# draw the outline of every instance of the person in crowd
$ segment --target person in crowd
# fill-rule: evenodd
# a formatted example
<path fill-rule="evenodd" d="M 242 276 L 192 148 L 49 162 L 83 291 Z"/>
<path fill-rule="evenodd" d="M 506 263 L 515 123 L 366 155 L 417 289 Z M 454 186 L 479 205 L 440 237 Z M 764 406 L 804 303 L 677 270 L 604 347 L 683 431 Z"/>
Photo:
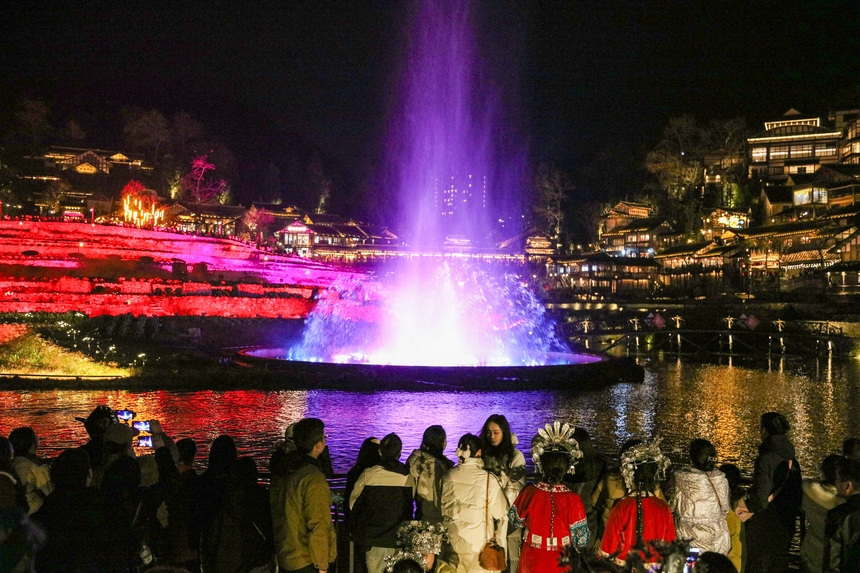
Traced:
<path fill-rule="evenodd" d="M 762 442 L 754 465 L 753 484 L 746 497 L 735 511 L 745 523 L 745 542 L 746 552 L 745 573 L 783 573 L 788 567 L 788 551 L 794 534 L 802 500 L 802 485 L 801 468 L 795 457 L 795 448 L 786 435 L 790 428 L 788 421 L 781 413 L 769 412 L 761 416 L 759 429 Z"/>
<path fill-rule="evenodd" d="M 28 506 L 26 498 L 26 490 L 24 485 L 18 476 L 13 466 L 14 450 L 11 442 L 6 437 L 0 437 L 0 508 L 12 508 L 16 507 L 28 512 Z"/>
<path fill-rule="evenodd" d="M 651 544 L 655 540 L 670 542 L 676 539 L 674 519 L 667 503 L 655 495 L 657 483 L 664 478 L 670 463 L 660 450 L 658 441 L 650 443 L 641 443 L 627 449 L 621 459 L 621 473 L 628 494 L 614 505 L 607 521 L 605 530 L 598 554 L 612 559 L 624 566 L 631 550 L 639 551 L 644 563 L 654 563 L 656 554 Z"/>
<path fill-rule="evenodd" d="M 44 530 L 31 520 L 26 511 L 20 508 L 14 507 L 12 508 L 0 508 L 0 571 L 16 573 L 32 573 L 35 569 L 35 554 L 45 545 L 46 537 Z"/>
<path fill-rule="evenodd" d="M 593 506 L 598 518 L 598 539 L 597 543 L 599 546 L 599 539 L 602 539 L 609 516 L 615 504 L 630 493 L 626 488 L 625 481 L 622 476 L 620 468 L 616 468 L 614 471 L 606 472 L 603 477 L 598 483 L 592 495 Z M 642 444 L 643 440 L 634 438 L 623 443 L 619 450 L 619 461 L 623 458 L 626 452 L 632 448 Z M 665 500 L 661 485 L 657 483 L 655 491 L 655 495 L 661 500 Z"/>
<path fill-rule="evenodd" d="M 453 552 L 447 561 L 456 566 L 457 573 L 480 573 L 484 571 L 479 563 L 479 554 L 486 543 L 492 539 L 504 538 L 505 531 L 496 531 L 495 522 L 501 523 L 510 507 L 499 479 L 492 473 L 484 470 L 482 455 L 482 439 L 472 434 L 466 434 L 460 438 L 457 447 L 457 457 L 460 463 L 443 477 L 442 488 L 442 509 L 443 523 L 448 529 L 450 544 Z"/>
<path fill-rule="evenodd" d="M 731 511 L 730 489 L 725 475 L 716 469 L 716 450 L 708 440 L 696 439 L 691 442 L 689 448 L 691 467 L 678 470 L 673 476 L 674 486 L 669 504 L 675 516 L 677 537 L 681 539 L 689 539 L 691 546 L 699 549 L 703 552 L 714 552 L 727 555 L 731 548 L 731 539 L 726 519 L 726 515 Z"/>
<path fill-rule="evenodd" d="M 737 571 L 741 571 L 743 560 L 742 523 L 735 511 L 739 502 L 745 496 L 745 491 L 740 487 L 741 479 L 741 473 L 739 469 L 736 465 L 727 463 L 722 465 L 718 468 L 725 476 L 729 487 L 731 503 L 731 509 L 726 516 L 726 521 L 729 532 L 731 544 L 731 548 L 727 556 L 731 561 Z"/>
<path fill-rule="evenodd" d="M 433 523 L 423 520 L 415 520 L 401 524 L 397 531 L 398 549 L 395 554 L 385 559 L 385 573 L 389 573 L 410 563 L 410 567 L 417 566 L 419 572 L 446 573 L 456 573 L 456 569 L 446 562 L 439 558 L 443 548 L 443 544 L 446 534 L 446 527 L 440 523 Z"/>
<path fill-rule="evenodd" d="M 100 405 L 95 408 L 87 418 L 75 417 L 76 420 L 83 423 L 86 431 L 90 438 L 89 440 L 83 447 L 89 457 L 92 470 L 104 466 L 102 458 L 104 449 L 103 435 L 109 426 L 120 423 L 114 410 L 105 405 Z"/>
<path fill-rule="evenodd" d="M 336 536 L 331 514 L 332 496 L 322 468 L 317 459 L 327 447 L 323 421 L 315 418 L 305 418 L 295 424 L 293 434 L 296 450 L 288 453 L 283 463 L 278 465 L 278 476 L 273 475 L 271 497 L 275 544 L 280 570 L 293 573 L 312 573 L 325 572 L 337 558 Z"/>
<path fill-rule="evenodd" d="M 441 484 L 443 475 L 452 468 L 454 464 L 444 456 L 444 451 L 447 446 L 447 437 L 444 428 L 439 425 L 433 425 L 426 429 L 419 449 L 413 451 L 407 460 L 407 465 L 416 485 L 416 519 L 422 520 L 433 523 L 441 523 Z"/>
<path fill-rule="evenodd" d="M 33 516 L 34 521 L 44 529 L 47 536 L 47 544 L 36 556 L 36 570 L 40 573 L 56 573 L 72 571 L 105 571 L 104 544 L 111 534 L 109 530 L 114 526 L 107 519 L 102 493 L 88 486 L 91 478 L 89 455 L 83 447 L 63 451 L 53 462 L 51 468 L 51 479 L 54 484 L 54 491 L 47 496 L 41 508 Z"/>
<path fill-rule="evenodd" d="M 158 467 L 153 453 L 140 456 L 135 455 L 133 439 L 140 433 L 137 429 L 123 423 L 109 424 L 101 438 L 103 448 L 102 455 L 102 465 L 93 468 L 93 482 L 96 487 L 100 487 L 104 472 L 111 463 L 121 457 L 131 457 L 136 459 L 141 469 L 141 486 L 149 487 L 158 482 Z M 175 445 L 167 434 L 163 432 L 160 423 L 151 419 L 150 424 L 154 448 L 164 446 L 175 452 Z"/>
<path fill-rule="evenodd" d="M 368 548 L 360 543 L 354 534 L 357 525 L 352 518 L 349 501 L 358 479 L 365 470 L 380 463 L 379 446 L 380 440 L 375 437 L 369 437 L 364 440 L 361 446 L 355 463 L 351 469 L 347 472 L 344 495 L 345 502 L 343 508 L 345 520 L 350 533 L 350 537 L 354 544 L 355 561 L 354 566 L 356 573 L 366 573 L 366 553 Z"/>
<path fill-rule="evenodd" d="M 185 568 L 191 571 L 200 571 L 198 546 L 191 543 L 191 530 L 190 519 L 192 512 L 192 499 L 197 488 L 198 475 L 193 467 L 197 449 L 195 441 L 189 438 L 183 438 L 176 443 L 179 459 L 176 465 L 178 477 L 174 494 L 167 499 L 168 526 L 164 533 L 166 554 L 164 562 Z M 161 470 L 158 477 L 161 478 Z"/>
<path fill-rule="evenodd" d="M 382 439 L 379 446 L 380 463 L 364 471 L 357 481 L 349 499 L 352 520 L 356 525 L 354 532 L 356 540 L 363 545 L 369 547 L 366 554 L 367 569 L 369 573 L 383 573 L 386 558 L 396 554 L 398 524 L 412 520 L 415 483 L 406 466 L 400 460 L 402 449 L 402 441 L 396 434 L 392 433 Z"/>
<path fill-rule="evenodd" d="M 481 430 L 483 460 L 485 469 L 497 476 L 509 505 L 514 501 L 525 486 L 526 471 L 525 456 L 515 448 L 518 442 L 516 435 L 512 433 L 510 426 L 504 415 L 494 414 L 487 418 Z M 499 543 L 506 548 L 509 570 L 516 570 L 522 541 L 522 529 L 509 527 L 506 516 L 499 525 L 501 536 Z"/>
<path fill-rule="evenodd" d="M 189 531 L 190 547 L 208 548 L 212 546 L 210 538 L 215 517 L 221 509 L 226 491 L 230 469 L 238 457 L 235 441 L 228 435 L 220 435 L 211 443 L 208 459 L 207 469 L 196 481 L 191 500 Z M 205 555 L 200 554 L 201 563 L 206 561 Z"/>
<path fill-rule="evenodd" d="M 141 469 L 136 459 L 129 456 L 120 456 L 109 464 L 104 472 L 100 490 L 103 494 L 104 514 L 109 525 L 102 539 L 107 571 L 128 571 L 138 565 L 145 565 L 152 561 L 152 554 L 146 536 L 149 526 L 143 493 L 141 489 Z"/>
<path fill-rule="evenodd" d="M 192 438 L 184 438 L 177 441 L 176 444 L 178 455 L 178 459 L 176 463 L 177 469 L 180 475 L 188 471 L 196 472 L 193 467 L 197 451 L 197 444 Z"/>
<path fill-rule="evenodd" d="M 836 487 L 837 473 L 837 466 L 843 457 L 836 454 L 825 457 L 821 465 L 821 479 L 804 479 L 802 483 L 803 493 L 801 508 L 805 517 L 805 534 L 802 539 L 800 555 L 801 569 L 806 573 L 819 573 L 823 572 L 824 562 L 825 528 L 827 513 L 832 509 L 844 501 L 838 494 Z"/>
<path fill-rule="evenodd" d="M 849 459 L 860 459 L 860 438 L 848 438 L 843 441 L 842 455 Z"/>
<path fill-rule="evenodd" d="M 50 494 L 53 489 L 53 485 L 50 480 L 50 466 L 36 455 L 39 445 L 39 440 L 34 430 L 29 427 L 21 427 L 12 430 L 8 437 L 13 447 L 15 456 L 12 464 L 18 478 L 25 488 L 29 512 L 32 516 L 40 508 L 46 496 Z"/>
<path fill-rule="evenodd" d="M 258 469 L 252 457 L 240 457 L 235 461 L 230 470 L 223 504 L 214 521 L 211 534 L 208 538 L 209 546 L 204 549 L 204 570 L 219 573 L 270 573 L 274 571 L 274 548 L 269 491 L 259 483 Z"/>
<path fill-rule="evenodd" d="M 825 544 L 823 566 L 826 572 L 857 573 L 860 569 L 860 460 L 844 458 L 838 462 L 836 470 L 836 487 L 838 495 L 846 501 L 827 512 L 825 527 Z"/>
<path fill-rule="evenodd" d="M 563 573 L 566 568 L 559 565 L 559 559 L 563 550 L 569 546 L 584 548 L 588 545 L 589 533 L 585 509 L 580 496 L 569 489 L 562 483 L 565 475 L 574 471 L 574 465 L 584 456 L 574 436 L 574 428 L 557 421 L 553 424 L 547 424 L 532 440 L 532 460 L 542 477 L 537 484 L 529 485 L 520 493 L 510 510 L 510 521 L 517 527 L 524 527 L 525 535 L 518 565 L 519 573 Z"/>
<path fill-rule="evenodd" d="M 143 502 L 142 509 L 144 522 L 150 526 L 146 536 L 147 542 L 155 555 L 161 560 L 167 559 L 169 555 L 169 537 L 174 531 L 170 526 L 170 518 L 174 517 L 179 520 L 179 516 L 171 515 L 171 507 L 176 512 L 175 497 L 178 489 L 180 475 L 172 454 L 169 448 L 162 446 L 156 450 L 154 456 L 158 469 L 158 482 L 146 490 L 142 497 Z"/>
<path fill-rule="evenodd" d="M 589 532 L 588 541 L 588 548 L 594 548 L 598 535 L 598 525 L 599 517 L 593 503 L 593 495 L 597 485 L 606 473 L 606 461 L 598 455 L 593 445 L 590 434 L 583 427 L 576 427 L 573 434 L 573 438 L 578 443 L 583 455 L 576 465 L 575 472 L 566 474 L 563 482 L 570 490 L 579 495 L 582 501 L 587 515 Z"/>
<path fill-rule="evenodd" d="M 725 555 L 715 552 L 704 552 L 697 557 L 695 566 L 692 568 L 693 573 L 739 573 L 739 570 L 731 559 Z"/>

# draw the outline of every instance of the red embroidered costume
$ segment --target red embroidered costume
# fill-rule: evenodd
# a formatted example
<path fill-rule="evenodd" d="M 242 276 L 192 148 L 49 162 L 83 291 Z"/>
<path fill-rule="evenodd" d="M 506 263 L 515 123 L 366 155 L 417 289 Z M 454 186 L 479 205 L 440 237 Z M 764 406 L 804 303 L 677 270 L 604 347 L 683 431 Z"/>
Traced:
<path fill-rule="evenodd" d="M 588 540 L 587 518 L 582 501 L 579 496 L 563 485 L 552 486 L 544 482 L 533 485 L 529 485 L 520 493 L 511 509 L 509 517 L 515 524 L 519 521 L 524 525 L 523 542 L 519 565 L 518 573 L 541 573 L 556 572 L 561 573 L 566 570 L 558 564 L 562 549 L 572 544 L 579 547 L 584 547 Z"/>
<path fill-rule="evenodd" d="M 607 522 L 599 553 L 602 557 L 615 556 L 615 560 L 620 563 L 626 561 L 630 549 L 636 542 L 637 506 L 635 497 L 625 497 L 614 505 Z M 664 501 L 656 497 L 642 497 L 642 537 L 647 544 L 655 539 L 670 542 L 676 539 L 674 519 L 668 504 Z"/>

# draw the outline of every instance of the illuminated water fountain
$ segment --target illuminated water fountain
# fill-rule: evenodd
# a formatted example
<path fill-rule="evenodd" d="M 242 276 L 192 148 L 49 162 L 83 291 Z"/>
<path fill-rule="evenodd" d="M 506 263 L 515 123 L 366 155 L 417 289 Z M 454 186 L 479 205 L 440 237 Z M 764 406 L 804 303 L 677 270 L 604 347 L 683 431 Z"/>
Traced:
<path fill-rule="evenodd" d="M 413 4 L 401 80 L 390 99 L 393 103 L 385 178 L 397 191 L 401 235 L 408 236 L 419 261 L 403 264 L 386 280 L 343 279 L 321 294 L 299 341 L 290 348 L 249 351 L 246 357 L 289 359 L 296 365 L 320 365 L 326 372 L 346 376 L 362 373 L 373 380 L 396 372 L 399 379 L 470 384 L 476 379 L 490 381 L 493 388 L 535 377 L 567 385 L 571 378 L 571 364 L 583 369 L 600 360 L 597 356 L 574 354 L 558 336 L 542 305 L 517 277 L 472 267 L 456 258 L 441 256 L 445 240 L 455 236 L 476 247 L 491 246 L 495 222 L 523 212 L 516 199 L 528 170 L 523 140 L 509 129 L 512 104 L 504 85 L 516 74 L 510 62 L 504 61 L 497 71 L 485 63 L 505 45 L 481 50 L 476 38 L 485 20 L 466 2 L 427 0 Z M 485 38 L 490 43 L 501 31 L 495 30 Z"/>

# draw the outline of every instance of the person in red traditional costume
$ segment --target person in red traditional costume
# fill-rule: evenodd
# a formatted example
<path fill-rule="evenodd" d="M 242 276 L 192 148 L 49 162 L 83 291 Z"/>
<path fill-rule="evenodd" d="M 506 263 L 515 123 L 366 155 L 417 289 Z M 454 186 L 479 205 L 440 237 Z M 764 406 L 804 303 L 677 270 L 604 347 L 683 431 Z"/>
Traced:
<path fill-rule="evenodd" d="M 674 520 L 669 505 L 654 494 L 658 480 L 664 479 L 670 462 L 659 449 L 659 439 L 651 443 L 642 443 L 626 451 L 621 459 L 621 471 L 628 494 L 615 504 L 608 519 L 603 539 L 598 555 L 611 558 L 621 565 L 625 565 L 630 551 L 640 551 L 646 563 L 657 562 L 659 557 L 650 545 L 655 540 L 670 542 L 676 539 Z"/>
<path fill-rule="evenodd" d="M 557 421 L 542 428 L 532 442 L 532 457 L 536 468 L 542 475 L 541 481 L 522 490 L 516 499 L 509 513 L 509 518 L 515 526 L 524 525 L 523 543 L 518 566 L 519 573 L 536 573 L 562 572 L 567 569 L 559 565 L 559 559 L 564 549 L 569 546 L 583 547 L 587 546 L 589 533 L 584 505 L 580 497 L 561 483 L 567 473 L 573 471 L 575 462 L 583 455 L 576 440 L 572 437 L 575 427 Z"/>

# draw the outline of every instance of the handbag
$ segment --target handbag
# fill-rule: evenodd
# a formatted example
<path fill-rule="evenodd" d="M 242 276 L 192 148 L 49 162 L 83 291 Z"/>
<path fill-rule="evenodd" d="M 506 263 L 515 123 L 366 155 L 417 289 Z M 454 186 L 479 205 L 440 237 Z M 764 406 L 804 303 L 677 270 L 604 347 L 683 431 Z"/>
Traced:
<path fill-rule="evenodd" d="M 485 500 L 487 533 L 488 540 L 482 548 L 479 557 L 479 564 L 484 570 L 493 571 L 503 571 L 506 567 L 506 559 L 505 550 L 497 543 L 494 531 L 492 537 L 490 537 L 490 523 L 491 517 L 489 513 L 489 491 L 490 475 L 488 471 L 487 476 L 487 484 Z"/>

